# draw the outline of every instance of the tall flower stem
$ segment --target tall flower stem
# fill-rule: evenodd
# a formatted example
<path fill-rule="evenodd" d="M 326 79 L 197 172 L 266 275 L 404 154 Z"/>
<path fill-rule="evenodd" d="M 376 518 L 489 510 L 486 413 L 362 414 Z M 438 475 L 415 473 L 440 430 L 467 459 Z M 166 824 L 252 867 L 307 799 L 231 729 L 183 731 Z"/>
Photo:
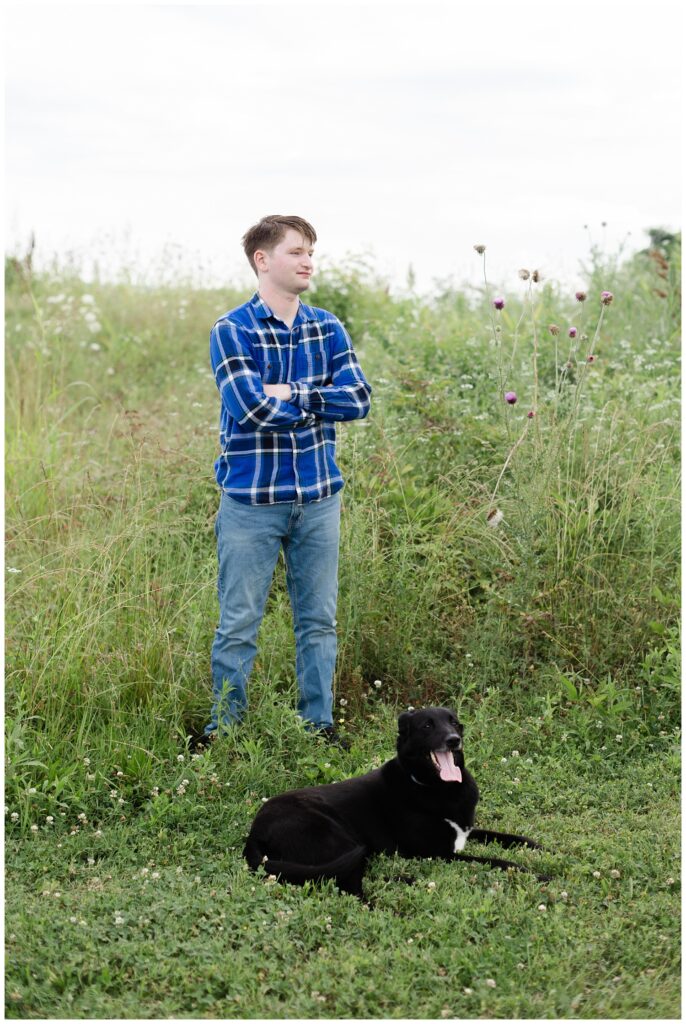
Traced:
<path fill-rule="evenodd" d="M 510 450 L 498 478 L 493 491 L 490 504 L 492 508 L 495 502 L 495 498 L 502 479 L 515 453 L 525 439 L 531 421 L 527 419 L 522 433 Z"/>
<path fill-rule="evenodd" d="M 502 331 L 496 323 L 493 307 L 489 301 L 489 312 L 494 340 L 497 348 L 498 372 L 498 394 L 502 395 L 504 388 L 504 380 L 502 350 Z M 486 270 L 486 258 L 484 250 L 483 257 L 483 273 L 486 296 L 489 299 L 489 285 Z M 505 416 L 505 426 L 507 434 L 509 440 L 511 436 L 510 431 L 509 419 Z"/>

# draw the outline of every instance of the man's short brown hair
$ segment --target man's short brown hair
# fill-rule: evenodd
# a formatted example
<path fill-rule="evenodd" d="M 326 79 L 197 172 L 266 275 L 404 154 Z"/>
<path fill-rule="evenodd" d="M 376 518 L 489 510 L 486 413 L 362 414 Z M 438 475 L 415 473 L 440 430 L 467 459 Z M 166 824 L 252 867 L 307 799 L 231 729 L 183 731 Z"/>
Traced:
<path fill-rule="evenodd" d="M 269 215 L 263 218 L 246 232 L 242 239 L 243 248 L 253 269 L 257 275 L 257 268 L 254 262 L 254 253 L 258 250 L 272 250 L 283 238 L 289 229 L 293 229 L 300 233 L 310 245 L 314 245 L 317 239 L 316 232 L 310 223 L 297 216 Z"/>

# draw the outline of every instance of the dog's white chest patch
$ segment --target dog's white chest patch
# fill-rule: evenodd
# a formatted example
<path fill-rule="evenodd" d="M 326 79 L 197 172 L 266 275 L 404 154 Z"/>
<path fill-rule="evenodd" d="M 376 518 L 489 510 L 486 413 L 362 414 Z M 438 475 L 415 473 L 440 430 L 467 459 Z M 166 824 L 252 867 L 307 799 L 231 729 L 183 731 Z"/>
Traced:
<path fill-rule="evenodd" d="M 464 849 L 468 836 L 472 830 L 471 828 L 463 829 L 455 822 L 449 819 L 444 819 L 455 831 L 456 835 L 453 852 L 456 853 L 461 851 Z"/>

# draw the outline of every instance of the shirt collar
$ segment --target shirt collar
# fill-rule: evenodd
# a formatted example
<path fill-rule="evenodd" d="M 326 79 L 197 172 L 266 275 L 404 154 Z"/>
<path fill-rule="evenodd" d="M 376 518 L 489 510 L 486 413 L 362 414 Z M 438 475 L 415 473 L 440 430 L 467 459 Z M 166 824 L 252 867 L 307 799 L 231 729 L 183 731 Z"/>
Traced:
<path fill-rule="evenodd" d="M 264 319 L 274 316 L 273 312 L 266 302 L 261 297 L 257 291 L 250 300 L 250 304 L 256 317 Z M 302 322 L 313 321 L 317 319 L 313 308 L 300 302 L 297 314 L 294 321 L 294 325 Z"/>

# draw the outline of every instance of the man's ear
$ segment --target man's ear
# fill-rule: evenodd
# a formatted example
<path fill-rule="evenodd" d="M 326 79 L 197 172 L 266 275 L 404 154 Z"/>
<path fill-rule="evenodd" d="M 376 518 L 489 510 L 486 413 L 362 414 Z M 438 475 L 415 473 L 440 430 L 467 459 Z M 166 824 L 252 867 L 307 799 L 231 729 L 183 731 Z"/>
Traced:
<path fill-rule="evenodd" d="M 266 258 L 267 254 L 266 250 L 256 250 L 253 255 L 253 260 L 258 270 L 263 271 L 267 269 L 267 263 Z"/>
<path fill-rule="evenodd" d="M 408 711 L 401 714 L 398 719 L 398 732 L 400 737 L 404 738 L 408 735 L 410 728 L 411 720 L 415 712 Z"/>

